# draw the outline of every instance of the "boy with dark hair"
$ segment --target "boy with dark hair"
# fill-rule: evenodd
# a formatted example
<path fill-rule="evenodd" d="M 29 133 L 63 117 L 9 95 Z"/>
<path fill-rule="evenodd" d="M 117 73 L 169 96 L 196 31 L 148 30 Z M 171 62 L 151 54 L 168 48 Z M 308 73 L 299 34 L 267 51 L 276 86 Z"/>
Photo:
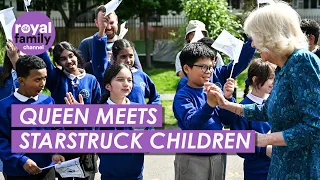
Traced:
<path fill-rule="evenodd" d="M 308 39 L 309 44 L 309 51 L 313 52 L 314 53 L 319 57 L 320 57 L 320 49 L 318 45 L 317 45 L 319 37 L 320 26 L 319 25 L 315 20 L 307 19 L 303 19 L 301 22 L 300 26 L 302 31 L 305 33 Z"/>
<path fill-rule="evenodd" d="M 175 94 L 173 105 L 173 109 L 174 115 L 178 122 L 179 127 L 183 130 L 222 130 L 223 123 L 229 125 L 232 123 L 232 119 L 228 119 L 227 115 L 227 111 L 219 109 L 212 94 L 208 91 L 208 87 L 214 88 L 219 91 L 222 90 L 218 87 L 209 82 L 209 81 L 215 68 L 216 60 L 216 53 L 203 43 L 199 42 L 188 44 L 182 51 L 180 57 L 183 72 L 187 76 L 188 80 L 186 85 Z M 192 180 L 196 179 L 217 180 L 224 180 L 225 176 L 226 160 L 226 155 L 213 153 L 207 154 L 200 154 L 195 153 L 191 154 L 176 154 L 175 161 L 175 180 Z M 231 101 L 235 102 L 235 100 L 232 96 L 234 85 L 234 79 L 228 79 L 224 86 L 224 96 Z"/>
<path fill-rule="evenodd" d="M 255 50 L 255 48 L 251 47 L 252 40 L 251 42 L 250 38 L 243 46 L 239 59 L 239 62 L 234 65 L 234 70 L 232 74 L 232 78 L 233 78 L 237 77 L 240 73 L 246 69 L 250 62 L 254 54 Z M 233 61 L 225 65 L 221 66 L 220 66 L 214 69 L 213 75 L 210 80 L 210 82 L 211 82 L 221 87 L 222 87 L 222 85 L 226 83 L 226 81 L 230 76 L 232 69 L 233 65 Z M 197 42 L 201 42 L 208 46 L 210 50 L 216 51 L 210 46 L 213 44 L 214 40 L 210 38 L 206 37 L 205 37 L 201 39 Z M 178 83 L 176 91 L 177 91 L 186 85 L 188 80 L 187 77 L 184 76 Z M 218 57 L 218 52 L 217 55 Z"/>
<path fill-rule="evenodd" d="M 11 128 L 11 104 L 54 104 L 54 100 L 50 97 L 46 95 L 40 94 L 44 87 L 45 86 L 47 74 L 46 65 L 43 60 L 36 56 L 26 55 L 19 58 L 16 64 L 16 69 L 18 80 L 20 85 L 18 90 L 8 97 L 0 101 L 0 143 L 0 157 L 4 165 L 3 171 L 6 180 L 40 180 L 44 179 L 51 180 L 55 180 L 55 171 L 53 167 L 47 170 L 41 171 L 40 168 L 48 166 L 54 161 L 56 162 L 63 161 L 64 158 L 60 155 L 55 155 L 40 153 L 11 153 L 11 129 L 20 130 L 24 129 L 27 130 L 50 130 L 51 128 L 38 127 L 26 128 Z"/>

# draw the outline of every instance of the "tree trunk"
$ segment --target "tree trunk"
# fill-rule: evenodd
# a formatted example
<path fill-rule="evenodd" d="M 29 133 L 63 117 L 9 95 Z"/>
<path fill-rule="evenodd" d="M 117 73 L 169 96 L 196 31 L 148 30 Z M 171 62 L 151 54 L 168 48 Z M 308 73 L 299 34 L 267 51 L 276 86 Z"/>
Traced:
<path fill-rule="evenodd" d="M 146 60 L 147 68 L 152 68 L 151 58 L 150 54 L 149 41 L 148 24 L 148 14 L 146 13 L 143 18 L 144 29 L 145 43 L 146 56 Z"/>
<path fill-rule="evenodd" d="M 47 7 L 46 14 L 50 19 L 51 13 L 51 9 L 52 11 L 53 4 L 51 0 L 47 1 Z"/>

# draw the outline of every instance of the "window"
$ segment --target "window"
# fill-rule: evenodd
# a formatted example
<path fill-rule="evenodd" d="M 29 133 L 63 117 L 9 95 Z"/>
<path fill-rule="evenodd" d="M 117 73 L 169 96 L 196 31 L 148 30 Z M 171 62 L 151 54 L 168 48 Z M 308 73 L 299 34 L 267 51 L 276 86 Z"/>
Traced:
<path fill-rule="evenodd" d="M 317 9 L 317 6 L 318 2 L 317 1 L 319 0 L 311 0 L 311 8 L 313 9 Z"/>
<path fill-rule="evenodd" d="M 304 9 L 308 9 L 309 7 L 309 0 L 304 0 Z"/>
<path fill-rule="evenodd" d="M 24 1 L 22 0 L 17 0 L 17 2 L 16 0 L 17 4 L 16 8 L 17 6 L 17 11 L 24 11 L 25 9 L 24 5 Z"/>

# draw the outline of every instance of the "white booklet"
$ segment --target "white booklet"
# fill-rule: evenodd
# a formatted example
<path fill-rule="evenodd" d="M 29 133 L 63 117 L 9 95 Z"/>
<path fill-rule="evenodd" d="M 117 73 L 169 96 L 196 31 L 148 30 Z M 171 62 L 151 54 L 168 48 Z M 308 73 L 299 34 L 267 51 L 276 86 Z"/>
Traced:
<path fill-rule="evenodd" d="M 62 178 L 72 177 L 85 178 L 84 173 L 80 165 L 79 158 L 77 158 L 63 162 L 59 164 L 56 164 L 55 167 L 56 172 L 58 172 Z"/>

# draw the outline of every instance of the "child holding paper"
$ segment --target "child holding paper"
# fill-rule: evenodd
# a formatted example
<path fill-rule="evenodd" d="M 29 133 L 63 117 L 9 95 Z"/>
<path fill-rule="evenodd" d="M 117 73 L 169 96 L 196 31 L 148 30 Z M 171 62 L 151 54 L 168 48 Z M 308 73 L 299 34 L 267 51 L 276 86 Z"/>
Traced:
<path fill-rule="evenodd" d="M 47 63 L 48 79 L 47 77 L 48 82 L 46 86 L 51 92 L 51 95 L 57 104 L 64 104 L 65 100 L 64 99 L 67 93 L 71 92 L 75 98 L 79 101 L 78 97 L 81 95 L 82 99 L 85 104 L 96 104 L 100 102 L 101 93 L 100 86 L 96 78 L 92 75 L 87 73 L 82 69 L 78 68 L 78 64 L 82 59 L 80 55 L 74 47 L 70 43 L 66 42 L 61 42 L 54 46 L 53 55 L 53 61 L 62 67 L 62 69 L 53 66 L 47 53 L 44 53 L 39 56 Z M 97 158 L 95 154 L 91 153 L 85 154 L 69 153 L 64 153 L 63 155 L 67 161 L 68 160 L 80 157 L 80 161 L 82 166 L 83 166 L 86 177 L 85 179 L 93 180 L 96 172 L 97 172 Z M 89 130 L 93 130 L 95 128 L 88 128 L 90 127 L 82 128 L 74 128 L 68 127 L 67 130 L 81 130 L 85 129 Z M 59 179 L 63 179 L 60 176 Z"/>
<path fill-rule="evenodd" d="M 235 78 L 237 76 L 243 71 L 246 69 L 253 57 L 255 50 L 256 49 L 251 47 L 251 42 L 253 42 L 249 39 L 243 46 L 239 59 L 239 62 L 235 64 L 234 69 L 231 77 L 231 73 L 233 65 L 233 61 L 228 64 L 218 67 L 214 70 L 212 78 L 211 77 L 210 82 L 222 87 L 226 82 L 229 77 Z M 214 40 L 210 38 L 202 38 L 197 42 L 201 42 L 205 44 L 211 49 L 214 49 L 210 46 L 213 44 Z M 187 84 L 188 79 L 185 75 L 179 82 L 177 86 L 177 91 L 183 87 Z"/>
<path fill-rule="evenodd" d="M 264 62 L 260 59 L 255 59 L 249 67 L 248 72 L 248 77 L 246 81 L 246 86 L 244 98 L 239 104 L 262 104 L 266 98 L 267 98 L 273 87 L 273 83 L 275 75 L 274 71 L 275 67 L 270 63 L 266 61 Z M 255 147 L 255 153 L 239 153 L 238 155 L 244 159 L 244 179 L 247 180 L 253 179 L 256 180 L 266 180 L 271 160 L 270 158 L 272 149 L 272 145 L 267 147 Z M 271 130 L 269 122 L 255 121 L 248 121 L 246 118 L 236 115 L 236 121 L 229 127 L 233 130 L 254 130 L 259 133 L 266 134 Z M 250 85 L 252 87 L 252 91 L 248 94 Z"/>
<path fill-rule="evenodd" d="M 19 87 L 19 85 L 15 69 L 15 65 L 17 61 L 20 56 L 24 55 L 13 43 L 11 40 L 8 40 L 6 44 L 6 51 L 5 53 L 3 67 L 0 68 L 0 100 L 4 98 L 9 96 L 14 93 L 15 89 Z"/>
<path fill-rule="evenodd" d="M 12 153 L 11 150 L 11 129 L 11 104 L 28 104 L 32 105 L 37 104 L 54 104 L 54 100 L 50 97 L 46 95 L 40 94 L 44 88 L 46 81 L 47 74 L 46 65 L 41 59 L 35 56 L 26 55 L 21 57 L 20 57 L 16 63 L 16 69 L 19 85 L 20 85 L 18 90 L 8 97 L 0 101 L 0 125 L 0 157 L 3 162 L 4 166 L 3 172 L 6 180 L 55 180 L 55 172 L 53 167 L 42 171 L 39 169 L 48 166 L 54 161 L 64 158 L 56 154 L 52 158 L 52 155 L 43 153 Z M 13 128 L 17 130 L 42 130 L 44 131 L 52 129 L 47 127 L 33 127 L 31 128 Z"/>
<path fill-rule="evenodd" d="M 143 174 L 142 176 L 143 169 L 144 157 L 144 153 L 110 153 L 108 154 L 99 154 L 100 161 L 99 170 L 102 180 L 142 180 Z M 130 101 L 127 97 L 130 93 L 133 87 L 133 79 L 134 77 L 131 71 L 131 67 L 125 64 L 121 63 L 115 63 L 106 70 L 104 74 L 104 86 L 108 91 L 108 93 L 104 94 L 102 98 L 101 104 L 107 104 L 111 105 L 116 104 L 137 104 Z M 69 93 L 65 99 L 67 104 L 74 104 L 79 103 L 73 98 L 72 94 Z M 99 129 L 103 130 L 133 130 L 133 128 L 129 127 L 116 128 L 112 127 L 108 127 Z M 84 104 L 81 97 L 80 98 L 80 103 Z M 153 128 L 145 128 L 148 130 Z"/>
<path fill-rule="evenodd" d="M 119 63 L 121 62 L 125 63 L 130 66 L 133 74 L 133 81 L 134 83 L 132 91 L 128 96 L 130 101 L 141 104 L 145 104 L 145 98 L 148 98 L 150 100 L 146 104 L 160 104 L 160 95 L 157 93 L 155 85 L 148 75 L 142 71 L 137 69 L 133 66 L 134 64 L 134 49 L 133 44 L 129 41 L 125 39 L 120 39 L 115 41 L 112 47 L 112 57 L 115 63 Z M 105 33 L 106 26 L 102 22 L 99 27 L 99 32 L 94 36 L 93 41 L 93 48 L 92 63 L 94 74 L 98 80 L 101 86 L 103 86 L 103 73 L 111 64 L 107 59 L 107 52 L 105 49 L 107 41 L 107 37 Z"/>
<path fill-rule="evenodd" d="M 207 88 L 212 85 L 217 91 L 221 91 L 220 87 L 216 86 L 209 82 L 210 79 L 215 68 L 216 58 L 216 53 L 206 45 L 200 42 L 194 42 L 196 43 L 191 43 L 184 47 L 180 56 L 181 63 L 184 74 L 188 77 L 188 81 L 186 85 L 176 93 L 173 103 L 173 109 L 174 115 L 178 122 L 179 127 L 183 130 L 221 130 L 224 124 L 230 125 L 234 119 L 227 117 L 231 114 L 217 107 L 217 103 Z M 175 180 L 193 180 L 197 179 L 216 180 L 224 180 L 225 176 L 226 160 L 226 155 L 221 153 L 203 154 L 192 153 L 188 154 L 176 154 L 174 165 L 175 165 Z M 224 96 L 230 101 L 235 102 L 235 100 L 232 96 L 234 89 L 234 79 L 229 78 L 224 85 Z"/>

